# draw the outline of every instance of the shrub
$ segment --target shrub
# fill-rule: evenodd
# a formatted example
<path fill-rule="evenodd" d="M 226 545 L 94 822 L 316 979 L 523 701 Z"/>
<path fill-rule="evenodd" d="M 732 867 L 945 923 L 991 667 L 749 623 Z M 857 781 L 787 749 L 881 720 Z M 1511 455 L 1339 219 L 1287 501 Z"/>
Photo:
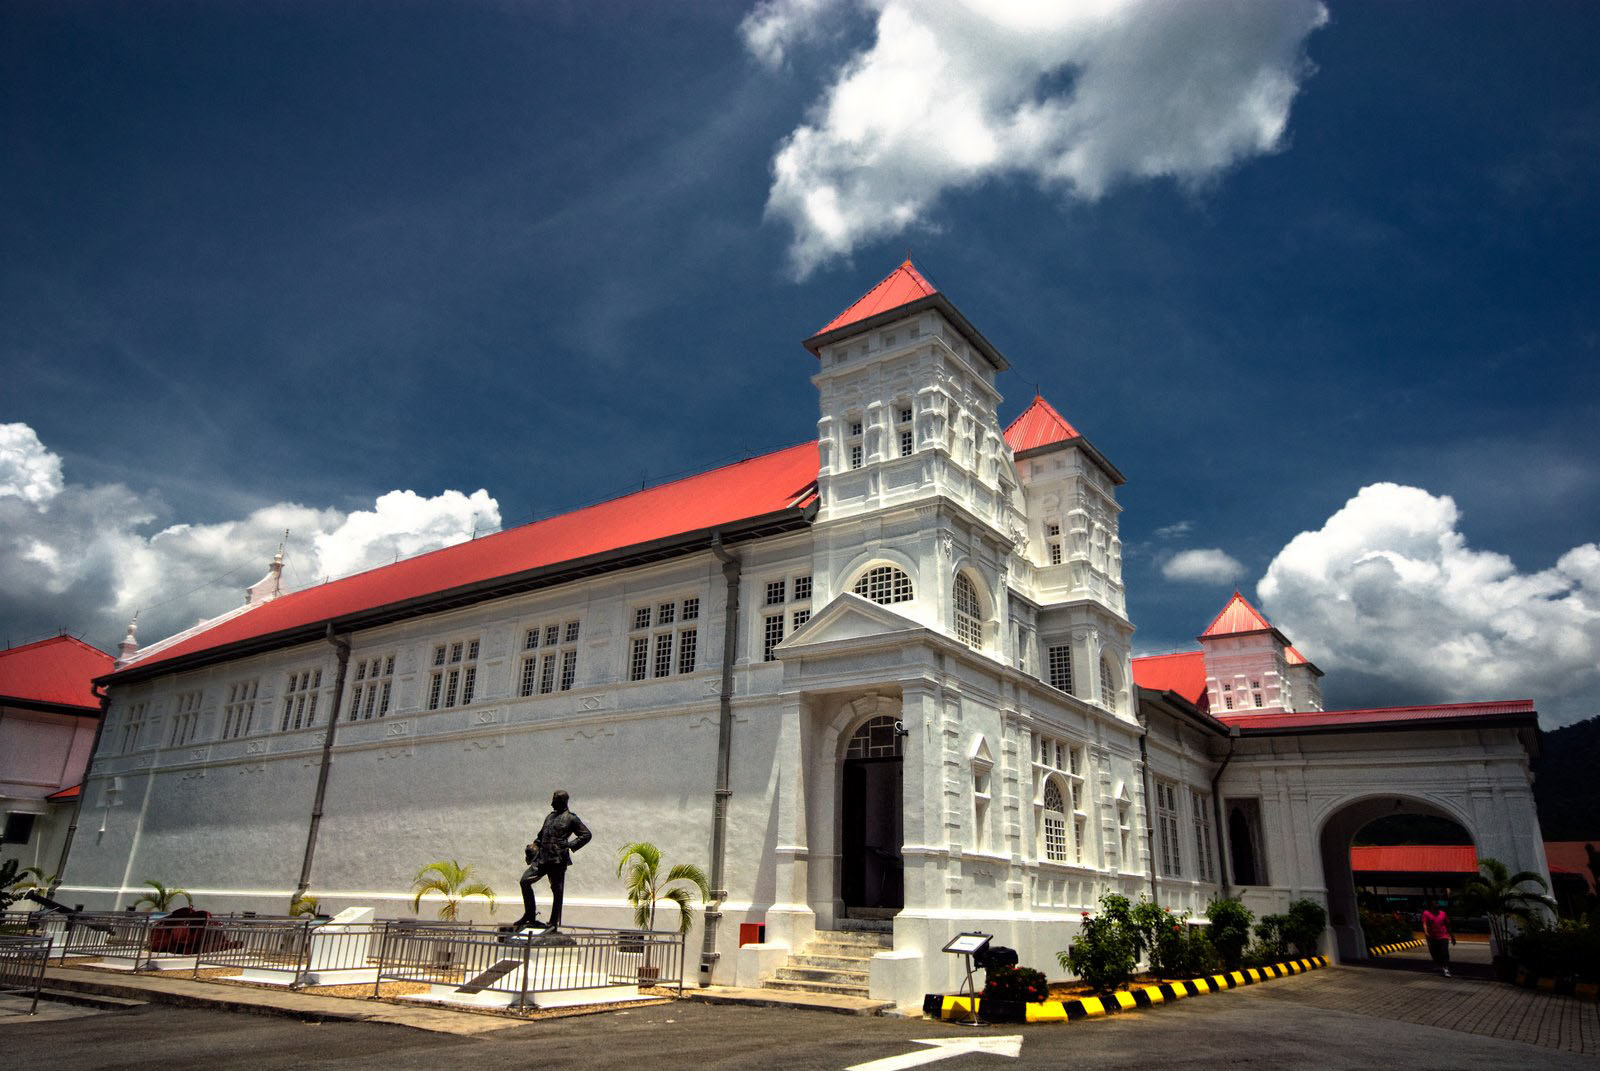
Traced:
<path fill-rule="evenodd" d="M 1276 960 L 1285 958 L 1287 939 L 1285 930 L 1290 920 L 1286 914 L 1272 914 L 1263 916 L 1255 926 L 1254 931 L 1257 941 L 1251 950 L 1256 958 L 1264 957 L 1268 960 Z"/>
<path fill-rule="evenodd" d="M 1366 944 L 1370 947 L 1401 943 L 1413 939 L 1413 928 L 1397 913 L 1382 912 L 1363 908 L 1360 915 L 1361 926 Z"/>
<path fill-rule="evenodd" d="M 1587 920 L 1562 920 L 1558 925 L 1528 924 L 1510 941 L 1511 953 L 1530 973 L 1540 977 L 1573 978 L 1582 981 L 1600 981 L 1600 923 L 1592 916 Z"/>
<path fill-rule="evenodd" d="M 1323 935 L 1327 927 L 1328 917 L 1325 909 L 1319 902 L 1309 899 L 1294 900 L 1290 905 L 1283 931 L 1286 941 L 1293 946 L 1300 956 L 1313 956 L 1319 953 Z"/>
<path fill-rule="evenodd" d="M 1147 956 L 1151 972 L 1162 975 L 1174 975 L 1182 972 L 1184 934 L 1187 912 L 1180 916 L 1150 900 L 1141 898 L 1139 902 L 1131 907 L 1128 916 L 1133 932 L 1136 959 Z"/>
<path fill-rule="evenodd" d="M 1215 973 L 1221 965 L 1219 955 L 1210 936 L 1203 927 L 1185 926 L 1181 947 L 1181 958 L 1175 965 L 1177 974 L 1188 977 L 1196 977 Z"/>
<path fill-rule="evenodd" d="M 1083 913 L 1080 933 L 1069 949 L 1058 954 L 1058 962 L 1095 991 L 1107 992 L 1127 984 L 1132 978 L 1136 961 L 1136 940 L 1128 898 L 1108 892 L 1100 898 L 1101 911 L 1097 914 Z"/>
<path fill-rule="evenodd" d="M 1021 1002 L 1040 1002 L 1048 999 L 1048 987 L 1045 975 L 1041 971 L 1019 966 L 1003 966 L 986 970 L 986 983 L 980 998 L 985 1001 L 998 1000 Z"/>
<path fill-rule="evenodd" d="M 1253 914 L 1240 900 L 1231 898 L 1219 898 L 1211 901 L 1207 907 L 1207 915 L 1210 921 L 1209 942 L 1225 968 L 1232 970 L 1241 966 L 1246 945 L 1249 939 Z"/>

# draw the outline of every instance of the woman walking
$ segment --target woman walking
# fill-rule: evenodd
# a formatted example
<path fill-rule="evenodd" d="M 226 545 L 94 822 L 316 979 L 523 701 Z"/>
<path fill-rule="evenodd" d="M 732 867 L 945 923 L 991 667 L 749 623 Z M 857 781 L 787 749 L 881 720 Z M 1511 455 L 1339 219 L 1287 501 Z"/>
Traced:
<path fill-rule="evenodd" d="M 1440 901 L 1435 908 L 1422 910 L 1421 919 L 1425 938 L 1430 955 L 1435 965 L 1439 967 L 1444 977 L 1450 977 L 1450 946 L 1456 942 L 1451 931 L 1444 901 Z"/>

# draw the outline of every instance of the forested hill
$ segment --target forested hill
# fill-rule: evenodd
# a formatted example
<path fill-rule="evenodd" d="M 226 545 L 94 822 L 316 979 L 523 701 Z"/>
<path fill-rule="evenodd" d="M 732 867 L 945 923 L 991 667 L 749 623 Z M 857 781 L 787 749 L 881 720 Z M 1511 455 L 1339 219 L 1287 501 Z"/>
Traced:
<path fill-rule="evenodd" d="M 1534 790 L 1544 839 L 1548 841 L 1592 841 L 1600 845 L 1600 715 L 1563 728 L 1543 733 L 1541 741 L 1541 757 L 1534 762 L 1535 781 Z"/>

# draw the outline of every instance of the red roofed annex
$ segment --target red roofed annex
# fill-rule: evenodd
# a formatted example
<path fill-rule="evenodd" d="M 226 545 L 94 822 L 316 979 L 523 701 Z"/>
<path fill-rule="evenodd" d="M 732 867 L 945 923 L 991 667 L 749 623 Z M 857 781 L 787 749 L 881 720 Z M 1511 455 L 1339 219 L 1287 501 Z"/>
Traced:
<path fill-rule="evenodd" d="M 297 592 L 285 587 L 281 555 L 234 610 L 141 647 L 131 628 L 113 669 L 95 670 L 108 691 L 105 728 L 81 792 L 65 801 L 97 834 L 74 841 L 62 888 L 90 906 L 118 910 L 138 895 L 127 881 L 149 874 L 206 891 L 206 909 L 280 913 L 308 891 L 327 909 L 370 908 L 380 917 L 410 916 L 412 878 L 432 859 L 459 859 L 497 887 L 513 885 L 552 790 L 564 788 L 595 838 L 567 875 L 567 923 L 631 927 L 632 911 L 605 859 L 638 840 L 707 870 L 715 901 L 689 934 L 688 983 L 813 985 L 792 958 L 848 929 L 880 932 L 883 957 L 849 986 L 906 1008 L 954 984 L 952 957 L 937 952 L 960 929 L 1003 930 L 1025 963 L 1052 961 L 1102 894 L 1146 895 L 1199 916 L 1216 896 L 1238 896 L 1260 915 L 1310 896 L 1329 906 L 1328 954 L 1364 957 L 1349 846 L 1366 823 L 1397 810 L 1448 818 L 1470 832 L 1477 852 L 1538 873 L 1545 866 L 1528 778 L 1537 715 L 1525 700 L 1344 712 L 1323 710 L 1320 670 L 1238 592 L 1198 638 L 1198 650 L 1134 658 L 1120 528 L 1122 473 L 1088 438 L 1096 419 L 1036 395 L 1002 424 L 1004 354 L 908 259 L 798 344 L 792 356 L 816 387 L 792 403 L 816 414 L 818 439 Z M 742 926 L 763 927 L 761 944 L 740 943 Z"/>

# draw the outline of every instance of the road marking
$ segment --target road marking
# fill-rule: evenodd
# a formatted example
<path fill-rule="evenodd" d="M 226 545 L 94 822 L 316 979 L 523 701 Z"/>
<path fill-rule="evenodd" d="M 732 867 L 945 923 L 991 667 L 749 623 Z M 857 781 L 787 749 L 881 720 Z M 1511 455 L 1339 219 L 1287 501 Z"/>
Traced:
<path fill-rule="evenodd" d="M 1019 1057 L 1023 1039 L 1022 1034 L 990 1037 L 962 1038 L 913 1039 L 917 1044 L 931 1047 L 895 1056 L 887 1057 L 850 1066 L 846 1071 L 898 1071 L 970 1053 L 978 1053 L 1015 1058 Z"/>

